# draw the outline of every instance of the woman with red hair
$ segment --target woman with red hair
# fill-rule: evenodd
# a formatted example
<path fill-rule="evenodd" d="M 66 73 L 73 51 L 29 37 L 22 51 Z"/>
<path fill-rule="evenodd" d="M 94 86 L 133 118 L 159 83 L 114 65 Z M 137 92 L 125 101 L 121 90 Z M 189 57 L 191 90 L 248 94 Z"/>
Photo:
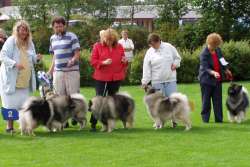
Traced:
<path fill-rule="evenodd" d="M 108 95 L 112 95 L 118 92 L 120 87 L 121 81 L 124 80 L 126 72 L 127 63 L 127 59 L 125 57 L 124 50 L 121 44 L 118 43 L 118 35 L 116 31 L 112 29 L 109 28 L 101 33 L 101 42 L 98 42 L 94 45 L 90 61 L 93 68 L 94 68 L 94 72 L 93 77 L 94 78 L 96 82 L 95 87 L 96 91 L 96 95 L 104 96 Z M 95 119 L 93 115 L 91 115 L 91 119 L 90 119 L 92 130 L 96 129 L 97 120 Z"/>
<path fill-rule="evenodd" d="M 219 123 L 223 122 L 222 96 L 222 76 L 224 72 L 226 74 L 228 79 L 232 81 L 232 74 L 228 68 L 228 64 L 224 58 L 220 48 L 219 47 L 222 43 L 222 39 L 220 35 L 216 33 L 212 33 L 207 36 L 206 43 L 207 45 L 200 55 L 200 59 L 199 78 L 201 90 L 202 98 L 202 109 L 201 114 L 203 122 L 207 123 L 209 122 L 211 107 L 211 99 L 213 103 L 214 114 L 215 118 L 215 122 Z"/>

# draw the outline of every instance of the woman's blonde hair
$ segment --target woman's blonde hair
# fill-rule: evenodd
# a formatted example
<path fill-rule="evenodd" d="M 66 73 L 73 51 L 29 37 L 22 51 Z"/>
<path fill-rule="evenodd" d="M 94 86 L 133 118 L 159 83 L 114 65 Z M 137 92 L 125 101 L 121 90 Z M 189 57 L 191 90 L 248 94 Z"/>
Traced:
<path fill-rule="evenodd" d="M 105 30 L 100 30 L 102 31 L 99 31 L 100 42 L 104 42 L 105 34 Z"/>
<path fill-rule="evenodd" d="M 105 32 L 105 42 L 106 44 L 110 42 L 112 42 L 112 46 L 114 46 L 118 43 L 119 37 L 119 36 L 116 30 L 112 29 L 113 28 L 108 28 Z"/>
<path fill-rule="evenodd" d="M 217 33 L 212 33 L 208 35 L 206 40 L 206 44 L 212 46 L 214 48 L 218 47 L 219 45 L 223 43 L 222 37 Z"/>
<path fill-rule="evenodd" d="M 12 34 L 15 38 L 17 43 L 18 48 L 23 49 L 27 49 L 31 43 L 32 39 L 32 35 L 31 33 L 29 24 L 24 20 L 21 20 L 17 22 L 13 28 L 13 30 Z M 25 28 L 28 34 L 26 39 L 24 41 L 20 39 L 19 35 L 18 34 L 19 30 L 21 27 Z"/>

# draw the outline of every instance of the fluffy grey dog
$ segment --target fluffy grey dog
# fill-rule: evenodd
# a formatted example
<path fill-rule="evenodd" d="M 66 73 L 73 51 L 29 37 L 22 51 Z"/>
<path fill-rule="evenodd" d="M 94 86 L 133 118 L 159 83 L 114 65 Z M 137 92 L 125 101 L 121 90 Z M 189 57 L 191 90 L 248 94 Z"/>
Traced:
<path fill-rule="evenodd" d="M 97 96 L 93 98 L 89 102 L 89 111 L 93 113 L 94 117 L 102 123 L 102 131 L 112 132 L 112 131 L 115 127 L 115 121 L 117 120 L 121 120 L 123 124 L 124 128 L 132 128 L 134 120 L 135 105 L 133 100 L 130 95 L 123 93 L 117 93 L 116 95 L 110 96 L 102 97 L 104 96 Z"/>
<path fill-rule="evenodd" d="M 74 118 L 80 125 L 80 130 L 84 127 L 86 123 L 86 118 L 87 106 L 85 98 L 80 94 L 73 94 L 69 96 L 57 96 L 49 99 L 45 99 L 38 97 L 30 97 L 24 104 L 20 112 L 20 116 L 19 121 L 20 123 L 21 135 L 24 134 L 34 135 L 33 130 L 40 125 L 47 127 L 50 131 L 63 130 L 63 126 L 66 121 L 70 118 Z"/>
<path fill-rule="evenodd" d="M 249 99 L 247 89 L 240 85 L 233 83 L 232 83 L 228 89 L 228 96 L 226 101 L 226 105 L 229 112 L 228 113 L 229 121 L 231 122 L 235 122 L 240 123 L 245 119 L 246 115 L 247 108 L 249 107 Z"/>
<path fill-rule="evenodd" d="M 179 93 L 173 93 L 170 97 L 166 97 L 159 91 L 154 90 L 156 89 L 152 88 L 148 89 L 146 94 L 144 97 L 144 101 L 147 107 L 148 111 L 154 122 L 153 128 L 157 129 L 162 128 L 167 120 L 171 120 L 175 122 L 178 121 L 182 121 L 186 127 L 185 130 L 187 130 L 191 129 L 191 122 L 189 117 L 190 107 L 188 99 L 186 95 Z"/>

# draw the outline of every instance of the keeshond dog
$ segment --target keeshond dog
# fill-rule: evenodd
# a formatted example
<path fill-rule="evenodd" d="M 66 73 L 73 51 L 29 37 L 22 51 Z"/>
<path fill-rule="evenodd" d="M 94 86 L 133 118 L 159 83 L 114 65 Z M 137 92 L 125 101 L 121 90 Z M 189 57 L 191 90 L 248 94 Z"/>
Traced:
<path fill-rule="evenodd" d="M 241 123 L 246 117 L 246 113 L 247 109 L 249 106 L 249 101 L 248 92 L 246 88 L 241 85 L 233 83 L 229 86 L 228 91 L 228 96 L 226 101 L 226 105 L 229 112 L 228 113 L 228 117 L 230 122 L 234 122 Z"/>
<path fill-rule="evenodd" d="M 96 96 L 89 101 L 89 111 L 93 113 L 94 117 L 102 123 L 102 127 L 101 131 L 103 131 L 112 132 L 115 127 L 115 121 L 117 120 L 121 120 L 123 124 L 124 128 L 132 128 L 133 126 L 135 109 L 135 105 L 134 101 L 130 95 L 126 93 L 118 93 L 116 94 L 111 96 L 107 96 L 103 97 L 104 96 Z"/>
<path fill-rule="evenodd" d="M 84 128 L 86 122 L 87 104 L 85 98 L 80 94 L 73 94 L 69 96 L 57 96 L 49 99 L 45 99 L 40 97 L 31 97 L 25 102 L 20 111 L 20 116 L 19 120 L 21 132 L 21 135 L 26 134 L 31 135 L 35 135 L 33 131 L 40 125 L 44 126 L 50 131 L 62 130 L 65 123 L 70 117 L 77 121 L 80 125 L 80 129 Z"/>
<path fill-rule="evenodd" d="M 181 121 L 186 126 L 185 130 L 190 130 L 191 128 L 191 122 L 189 116 L 189 114 L 191 110 L 189 102 L 187 96 L 181 93 L 174 93 L 168 97 L 164 96 L 161 91 L 158 91 L 153 88 L 148 88 L 146 94 L 144 97 L 144 101 L 146 105 L 148 111 L 154 122 L 153 128 L 158 129 L 163 128 L 167 120 L 171 120 L 174 122 Z"/>

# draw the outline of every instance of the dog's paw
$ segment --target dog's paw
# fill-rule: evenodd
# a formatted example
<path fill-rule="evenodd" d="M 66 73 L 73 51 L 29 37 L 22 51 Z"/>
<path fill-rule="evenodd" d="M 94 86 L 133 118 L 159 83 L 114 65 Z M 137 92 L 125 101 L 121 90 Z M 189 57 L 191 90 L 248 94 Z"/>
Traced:
<path fill-rule="evenodd" d="M 186 131 L 190 131 L 191 129 L 191 125 L 190 127 L 186 127 L 185 130 Z"/>
<path fill-rule="evenodd" d="M 157 129 L 161 129 L 162 127 L 162 125 L 156 125 L 155 127 L 156 131 Z"/>
<path fill-rule="evenodd" d="M 239 118 L 236 122 L 239 124 L 242 122 L 241 118 L 240 120 Z"/>
<path fill-rule="evenodd" d="M 155 128 L 156 128 L 156 123 L 154 123 L 152 127 Z"/>
<path fill-rule="evenodd" d="M 103 128 L 99 131 L 103 132 L 107 131 L 106 127 L 101 127 Z"/>

